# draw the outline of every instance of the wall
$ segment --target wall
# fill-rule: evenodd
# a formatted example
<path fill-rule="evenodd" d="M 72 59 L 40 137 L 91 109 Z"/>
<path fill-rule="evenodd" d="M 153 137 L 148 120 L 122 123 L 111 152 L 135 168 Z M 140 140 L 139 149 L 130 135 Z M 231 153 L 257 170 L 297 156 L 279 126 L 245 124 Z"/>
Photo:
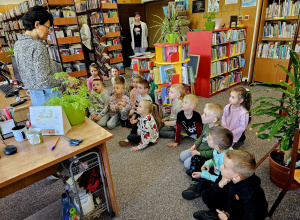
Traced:
<path fill-rule="evenodd" d="M 248 77 L 249 62 L 250 58 L 253 35 L 255 22 L 256 10 L 256 6 L 252 7 L 248 7 L 242 8 L 241 6 L 243 1 L 239 0 L 237 4 L 235 4 L 225 5 L 225 0 L 220 0 L 219 10 L 218 14 L 215 18 L 222 18 L 222 20 L 221 24 L 225 24 L 228 25 L 230 20 L 230 16 L 235 15 L 239 15 L 243 16 L 242 24 L 248 27 L 247 33 L 246 44 L 247 42 L 247 47 L 245 55 L 246 62 L 245 67 L 243 70 L 243 77 Z M 190 28 L 194 29 L 198 29 L 199 28 L 203 30 L 205 21 L 203 18 L 204 13 L 200 13 L 192 14 L 192 0 L 189 0 L 189 10 L 188 15 L 191 22 L 190 27 Z M 244 20 L 244 15 L 249 15 L 249 20 Z M 206 10 L 204 11 L 207 11 L 208 0 L 206 0 Z M 257 4 L 258 6 L 258 2 L 257 0 Z"/>

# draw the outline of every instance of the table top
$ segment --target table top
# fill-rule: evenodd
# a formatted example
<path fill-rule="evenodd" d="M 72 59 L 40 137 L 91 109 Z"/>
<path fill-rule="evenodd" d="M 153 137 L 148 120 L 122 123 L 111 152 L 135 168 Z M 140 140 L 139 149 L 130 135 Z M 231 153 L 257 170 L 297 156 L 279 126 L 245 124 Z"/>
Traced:
<path fill-rule="evenodd" d="M 58 136 L 43 136 L 43 141 L 41 144 L 33 146 L 27 140 L 23 142 L 18 142 L 13 138 L 5 140 L 6 144 L 9 145 L 14 144 L 18 149 L 17 153 L 13 155 L 5 155 L 3 151 L 4 144 L 0 143 L 0 188 L 10 184 L 26 177 L 47 168 L 71 157 L 101 144 L 113 138 L 112 134 L 86 117 L 84 122 L 78 125 L 72 126 L 65 136 L 69 138 L 77 139 L 80 138 L 84 141 L 78 146 L 70 146 L 68 141 L 61 136 L 55 148 L 52 152 L 51 149 Z"/>
<path fill-rule="evenodd" d="M 13 97 L 5 98 L 5 97 L 4 93 L 0 92 L 0 100 L 1 100 L 0 104 L 0 108 L 3 108 L 9 106 L 10 108 L 10 104 L 15 103 L 16 101 L 15 97 Z M 32 104 L 31 105 L 31 100 L 28 100 L 31 97 L 25 97 L 20 99 L 26 99 L 29 101 L 27 101 L 24 103 L 15 107 L 15 111 L 20 111 L 26 109 L 28 109 Z M 27 90 L 20 90 L 20 97 L 27 96 L 26 93 Z"/>

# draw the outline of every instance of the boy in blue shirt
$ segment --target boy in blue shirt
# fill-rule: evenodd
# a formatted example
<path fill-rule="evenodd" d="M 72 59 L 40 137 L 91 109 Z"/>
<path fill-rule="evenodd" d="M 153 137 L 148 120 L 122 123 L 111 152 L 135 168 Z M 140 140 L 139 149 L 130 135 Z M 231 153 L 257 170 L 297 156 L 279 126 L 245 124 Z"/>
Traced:
<path fill-rule="evenodd" d="M 216 126 L 210 128 L 209 134 L 207 138 L 207 142 L 209 147 L 213 148 L 213 158 L 206 161 L 202 167 L 199 167 L 199 160 L 201 160 L 200 156 L 194 155 L 191 160 L 192 183 L 188 189 L 183 191 L 182 194 L 183 198 L 188 200 L 192 200 L 201 196 L 201 194 L 205 189 L 209 188 L 211 184 L 215 182 L 218 177 L 220 173 L 220 167 L 223 163 L 223 158 L 227 151 L 231 147 L 233 140 L 233 135 L 231 131 L 222 127 Z M 213 173 L 208 172 L 213 168 Z"/>

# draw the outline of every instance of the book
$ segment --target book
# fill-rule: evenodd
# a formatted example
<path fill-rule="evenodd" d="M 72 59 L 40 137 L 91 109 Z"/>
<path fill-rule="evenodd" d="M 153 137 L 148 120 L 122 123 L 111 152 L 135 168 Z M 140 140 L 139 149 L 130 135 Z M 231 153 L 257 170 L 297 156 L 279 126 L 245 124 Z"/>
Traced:
<path fill-rule="evenodd" d="M 166 73 L 166 78 L 165 83 L 170 84 L 171 84 L 171 80 L 172 78 L 176 73 L 176 72 L 175 68 L 171 68 L 169 69 L 165 69 Z"/>

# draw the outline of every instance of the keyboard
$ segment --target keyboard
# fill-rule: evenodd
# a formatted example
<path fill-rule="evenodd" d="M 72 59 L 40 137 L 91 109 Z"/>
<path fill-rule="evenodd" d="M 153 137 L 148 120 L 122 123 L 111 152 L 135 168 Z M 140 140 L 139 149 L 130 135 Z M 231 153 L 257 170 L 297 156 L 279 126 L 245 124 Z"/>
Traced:
<path fill-rule="evenodd" d="M 7 97 L 11 97 L 14 96 L 14 92 L 19 90 L 15 88 L 14 88 L 12 84 L 3 84 L 5 85 L 0 85 L 0 91 L 5 94 L 6 99 Z"/>

